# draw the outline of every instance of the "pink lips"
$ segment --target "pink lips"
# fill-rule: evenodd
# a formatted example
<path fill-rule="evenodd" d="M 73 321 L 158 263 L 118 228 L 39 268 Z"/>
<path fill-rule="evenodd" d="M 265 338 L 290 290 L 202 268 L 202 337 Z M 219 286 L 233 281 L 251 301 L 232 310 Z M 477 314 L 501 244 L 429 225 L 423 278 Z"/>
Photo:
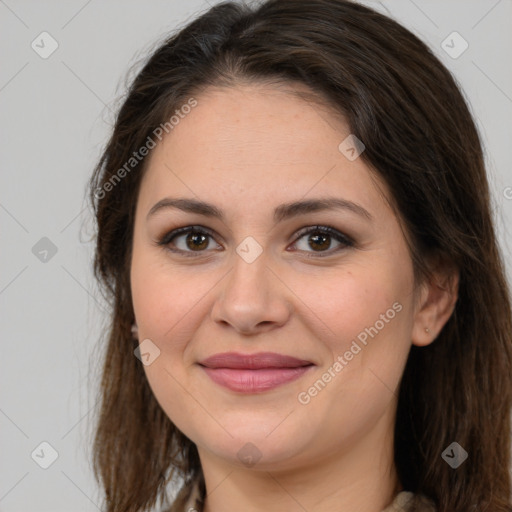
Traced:
<path fill-rule="evenodd" d="M 199 363 L 213 381 L 233 391 L 248 393 L 254 393 L 269 390 L 286 383 L 298 379 L 315 365 L 309 361 L 270 352 L 264 352 L 248 355 L 230 352 L 217 354 L 204 360 Z"/>

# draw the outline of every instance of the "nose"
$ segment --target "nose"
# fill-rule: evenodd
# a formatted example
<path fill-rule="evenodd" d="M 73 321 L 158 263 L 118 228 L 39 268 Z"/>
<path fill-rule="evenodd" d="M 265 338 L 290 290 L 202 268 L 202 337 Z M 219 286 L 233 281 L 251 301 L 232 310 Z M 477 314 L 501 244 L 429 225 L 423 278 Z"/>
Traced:
<path fill-rule="evenodd" d="M 235 255 L 233 268 L 221 281 L 217 290 L 218 294 L 213 305 L 211 315 L 213 321 L 225 327 L 230 326 L 241 334 L 250 335 L 268 331 L 283 325 L 288 321 L 292 308 L 291 298 L 292 294 L 276 273 L 271 267 L 264 251 L 255 261 L 249 263 L 239 256 Z"/>

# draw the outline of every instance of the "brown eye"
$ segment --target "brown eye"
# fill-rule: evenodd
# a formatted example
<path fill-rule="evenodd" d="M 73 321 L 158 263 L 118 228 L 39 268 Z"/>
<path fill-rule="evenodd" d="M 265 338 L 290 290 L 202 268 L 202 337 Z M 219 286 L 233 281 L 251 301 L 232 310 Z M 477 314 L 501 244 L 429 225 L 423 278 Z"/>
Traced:
<path fill-rule="evenodd" d="M 316 234 L 314 235 L 310 235 L 308 239 L 309 248 L 310 246 L 314 251 L 318 250 L 322 251 L 329 248 L 331 244 L 331 239 L 330 235 L 322 234 Z"/>
<path fill-rule="evenodd" d="M 190 253 L 200 253 L 205 252 L 209 249 L 214 249 L 216 246 L 212 247 L 210 242 L 214 240 L 212 234 L 204 228 L 193 226 L 190 226 L 174 230 L 165 235 L 158 243 L 158 245 L 164 246 L 169 250 L 173 252 L 182 253 L 186 255 L 193 255 Z M 217 248 L 220 247 L 217 243 Z"/>
<path fill-rule="evenodd" d="M 354 241 L 349 238 L 337 230 L 328 226 L 315 226 L 317 227 L 309 228 L 299 233 L 299 239 L 293 244 L 297 249 L 304 252 L 308 252 L 325 253 L 329 255 L 354 245 Z M 332 250 L 330 250 L 333 242 L 338 245 Z"/>
<path fill-rule="evenodd" d="M 194 232 L 190 232 L 186 237 L 185 242 L 190 249 L 193 250 L 205 249 L 208 245 L 208 239 L 209 235 L 206 235 L 202 233 Z"/>

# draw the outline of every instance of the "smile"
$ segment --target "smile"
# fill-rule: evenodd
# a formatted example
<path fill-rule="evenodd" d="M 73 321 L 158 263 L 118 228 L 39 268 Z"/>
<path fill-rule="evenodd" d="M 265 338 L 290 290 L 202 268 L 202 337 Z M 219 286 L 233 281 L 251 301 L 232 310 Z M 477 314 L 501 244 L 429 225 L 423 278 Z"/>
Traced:
<path fill-rule="evenodd" d="M 200 365 L 211 380 L 217 384 L 236 392 L 247 393 L 255 393 L 267 391 L 295 380 L 307 373 L 315 366 L 312 362 L 284 355 L 266 352 L 252 355 L 246 355 L 235 353 L 223 353 L 212 356 L 200 363 Z"/>

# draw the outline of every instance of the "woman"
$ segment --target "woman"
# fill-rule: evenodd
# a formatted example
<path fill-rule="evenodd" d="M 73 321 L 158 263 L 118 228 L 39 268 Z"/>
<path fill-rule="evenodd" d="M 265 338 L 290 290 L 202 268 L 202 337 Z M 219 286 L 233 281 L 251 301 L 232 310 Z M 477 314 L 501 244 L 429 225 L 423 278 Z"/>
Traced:
<path fill-rule="evenodd" d="M 364 511 L 511 511 L 510 447 L 512 392 L 511 302 L 494 230 L 481 145 L 473 119 L 452 76 L 421 41 L 396 22 L 368 8 L 345 0 L 270 0 L 253 9 L 233 3 L 218 4 L 159 47 L 134 80 L 118 116 L 114 131 L 90 183 L 98 227 L 95 272 L 112 299 L 113 309 L 101 389 L 101 412 L 95 437 L 95 472 L 105 489 L 107 511 L 144 511 L 158 504 L 171 510 Z M 167 484 L 180 485 L 179 493 L 169 502 Z"/>

